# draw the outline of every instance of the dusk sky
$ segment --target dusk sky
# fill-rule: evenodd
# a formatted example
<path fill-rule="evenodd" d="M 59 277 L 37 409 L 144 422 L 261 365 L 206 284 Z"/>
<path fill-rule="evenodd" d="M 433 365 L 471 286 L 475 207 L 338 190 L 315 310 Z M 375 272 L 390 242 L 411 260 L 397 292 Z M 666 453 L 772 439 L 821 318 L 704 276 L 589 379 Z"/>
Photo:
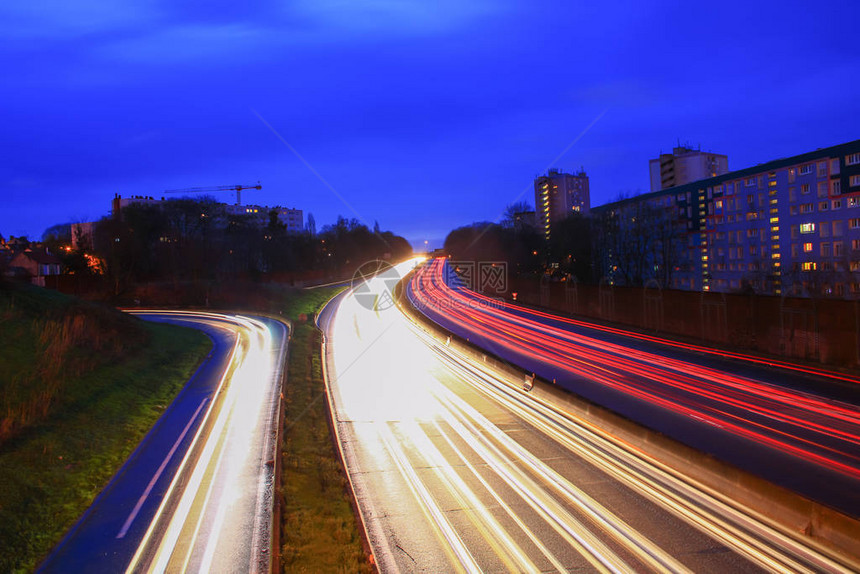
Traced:
<path fill-rule="evenodd" d="M 425 239 L 437 246 L 452 228 L 479 220 L 498 220 L 505 205 L 522 198 L 533 204 L 532 178 L 550 167 L 587 170 L 594 205 L 649 188 L 648 160 L 680 142 L 728 155 L 731 170 L 860 138 L 860 50 L 857 45 L 860 4 L 857 0 L 804 2 L 489 1 L 312 0 L 231 2 L 13 0 L 0 4 L 3 127 L 0 133 L 0 234 L 38 237 L 51 224 L 93 220 L 107 214 L 113 194 L 159 196 L 170 188 L 262 183 L 263 189 L 242 194 L 245 203 L 296 207 L 313 214 L 319 228 L 343 214 L 403 235 L 419 248 Z"/>

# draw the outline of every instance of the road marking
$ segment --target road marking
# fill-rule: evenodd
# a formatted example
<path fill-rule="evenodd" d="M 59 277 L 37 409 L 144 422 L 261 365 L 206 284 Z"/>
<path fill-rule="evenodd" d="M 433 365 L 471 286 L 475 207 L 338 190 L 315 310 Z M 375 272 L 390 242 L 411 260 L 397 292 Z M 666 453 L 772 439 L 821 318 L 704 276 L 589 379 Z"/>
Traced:
<path fill-rule="evenodd" d="M 194 422 L 198 416 L 203 407 L 208 401 L 208 396 L 200 404 L 191 418 L 155 473 L 116 537 L 118 539 L 124 538 L 144 503 L 172 457 Z"/>

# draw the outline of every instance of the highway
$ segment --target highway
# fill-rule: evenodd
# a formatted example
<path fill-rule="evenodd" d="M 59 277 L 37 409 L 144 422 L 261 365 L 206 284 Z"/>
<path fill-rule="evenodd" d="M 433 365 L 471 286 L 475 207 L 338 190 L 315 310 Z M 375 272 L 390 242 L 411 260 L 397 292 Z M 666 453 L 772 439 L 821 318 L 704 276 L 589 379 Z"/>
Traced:
<path fill-rule="evenodd" d="M 286 325 L 268 318 L 197 312 L 167 311 L 131 311 L 145 320 L 172 323 L 202 330 L 214 341 L 211 353 L 94 503 L 38 569 L 42 572 L 210 572 L 267 572 L 269 568 L 277 407 L 288 338 Z"/>
<path fill-rule="evenodd" d="M 318 318 L 325 335 L 325 367 L 330 401 L 342 455 L 377 564 L 382 572 L 540 572 L 577 570 L 607 572 L 650 571 L 698 572 L 817 571 L 849 572 L 856 564 L 841 562 L 802 538 L 772 526 L 754 513 L 722 500 L 593 424 L 525 393 L 523 383 L 473 360 L 425 332 L 394 307 L 387 306 L 392 280 L 381 278 L 334 300 Z M 403 276 L 414 263 L 399 266 L 392 275 Z"/>
<path fill-rule="evenodd" d="M 432 320 L 508 361 L 644 425 L 804 495 L 857 517 L 860 513 L 860 380 L 848 375 L 746 355 L 716 351 L 594 325 L 498 301 L 457 286 L 443 259 L 436 259 L 415 275 L 409 287 L 409 298 Z"/>

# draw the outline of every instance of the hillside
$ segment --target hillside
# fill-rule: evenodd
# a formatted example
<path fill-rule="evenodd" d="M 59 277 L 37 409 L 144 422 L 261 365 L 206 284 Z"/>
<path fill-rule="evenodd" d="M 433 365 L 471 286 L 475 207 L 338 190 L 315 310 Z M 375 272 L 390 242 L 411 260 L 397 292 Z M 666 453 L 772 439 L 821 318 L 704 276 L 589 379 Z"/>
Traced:
<path fill-rule="evenodd" d="M 44 289 L 0 282 L 0 572 L 31 570 L 82 513 L 148 431 L 212 346 L 208 338 L 197 331 L 161 324 L 146 323 L 110 307 L 84 301 Z"/>

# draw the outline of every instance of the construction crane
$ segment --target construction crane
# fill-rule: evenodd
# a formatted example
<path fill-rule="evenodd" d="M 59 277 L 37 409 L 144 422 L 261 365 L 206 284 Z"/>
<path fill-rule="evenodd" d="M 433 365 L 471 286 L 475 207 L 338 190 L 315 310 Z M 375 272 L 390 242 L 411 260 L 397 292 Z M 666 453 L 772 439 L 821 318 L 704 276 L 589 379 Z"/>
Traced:
<path fill-rule="evenodd" d="M 241 191 L 243 190 L 254 189 L 259 190 L 263 188 L 258 180 L 257 185 L 242 185 L 224 186 L 202 187 L 196 187 L 180 189 L 165 190 L 165 193 L 202 193 L 226 191 L 236 191 L 236 205 L 241 205 Z"/>

